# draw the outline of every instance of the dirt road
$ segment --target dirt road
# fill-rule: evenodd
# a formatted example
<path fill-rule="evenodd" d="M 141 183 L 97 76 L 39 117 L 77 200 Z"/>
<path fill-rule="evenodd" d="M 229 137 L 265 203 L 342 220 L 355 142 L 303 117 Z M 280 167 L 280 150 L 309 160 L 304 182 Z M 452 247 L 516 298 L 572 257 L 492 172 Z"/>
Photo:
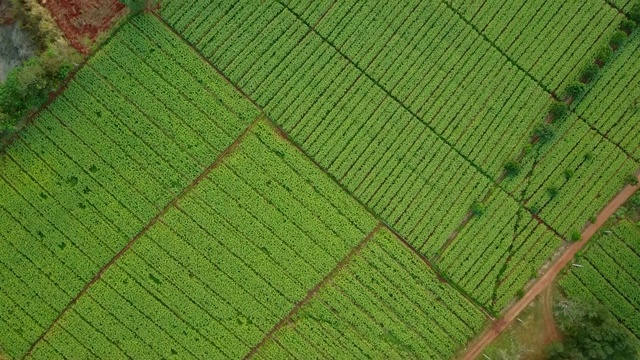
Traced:
<path fill-rule="evenodd" d="M 551 283 L 560 270 L 571 261 L 574 256 L 618 208 L 626 202 L 633 194 L 638 189 L 638 185 L 627 185 L 624 189 L 613 198 L 602 210 L 597 217 L 596 222 L 588 226 L 582 233 L 582 240 L 571 245 L 567 249 L 537 281 L 516 304 L 509 309 L 500 320 L 496 321 L 494 325 L 478 338 L 478 340 L 472 343 L 465 354 L 462 358 L 466 360 L 471 360 L 481 355 L 484 348 L 492 342 L 518 315 L 537 296 Z M 640 173 L 636 174 L 636 176 L 640 182 Z"/>

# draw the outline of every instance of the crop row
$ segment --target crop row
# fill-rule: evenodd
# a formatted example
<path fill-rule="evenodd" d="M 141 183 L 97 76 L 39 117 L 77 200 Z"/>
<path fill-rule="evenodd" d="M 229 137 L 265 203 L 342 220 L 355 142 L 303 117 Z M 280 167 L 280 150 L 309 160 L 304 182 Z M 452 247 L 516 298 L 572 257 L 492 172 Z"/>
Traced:
<path fill-rule="evenodd" d="M 640 36 L 637 32 L 630 38 L 629 42 L 605 69 L 585 95 L 579 100 L 576 110 L 584 120 L 621 147 L 638 161 L 640 161 L 640 146 L 637 141 L 640 134 L 640 121 L 638 117 L 640 106 L 639 75 L 640 69 L 634 60 L 640 56 Z"/>
<path fill-rule="evenodd" d="M 290 322 L 274 334 L 272 338 L 259 349 L 256 358 L 282 357 L 286 354 L 293 357 L 327 352 L 331 354 L 337 350 L 352 357 L 387 355 L 404 356 L 420 354 L 436 357 L 449 357 L 482 326 L 482 315 L 474 309 L 454 290 L 447 285 L 439 282 L 434 273 L 427 269 L 419 259 L 401 246 L 387 230 L 380 230 L 366 246 L 359 252 L 294 315 Z"/>
<path fill-rule="evenodd" d="M 549 3 L 541 0 L 516 3 L 500 0 L 492 0 L 473 4 L 457 1 L 450 1 L 451 5 L 468 21 L 516 63 L 531 73 L 533 77 L 552 90 L 562 88 L 566 83 L 578 77 L 580 66 L 585 58 L 592 58 L 598 44 L 615 30 L 622 16 L 603 1 L 593 0 L 577 3 L 561 2 Z"/>

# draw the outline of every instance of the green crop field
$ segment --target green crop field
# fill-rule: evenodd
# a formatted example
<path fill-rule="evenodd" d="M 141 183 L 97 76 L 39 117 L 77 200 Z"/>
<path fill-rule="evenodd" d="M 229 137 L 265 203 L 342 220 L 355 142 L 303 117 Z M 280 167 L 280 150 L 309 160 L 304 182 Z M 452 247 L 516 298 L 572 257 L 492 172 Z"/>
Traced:
<path fill-rule="evenodd" d="M 640 166 L 640 30 L 634 30 L 634 0 L 536 1 L 281 1 L 166 0 L 124 20 L 78 69 L 64 89 L 0 150 L 0 357 L 49 359 L 386 358 L 446 359 L 462 356 L 473 338 L 494 324 L 569 242 L 579 240 L 582 231 L 626 184 L 633 182 Z M 583 259 L 589 263 L 562 279 L 565 292 L 591 296 L 615 308 L 614 315 L 638 337 L 638 286 L 640 263 L 634 248 L 640 230 L 632 223 L 620 223 L 609 237 L 601 235 Z"/>
<path fill-rule="evenodd" d="M 634 335 L 636 341 L 640 341 L 640 226 L 624 219 L 600 234 L 577 261 L 579 267 L 575 267 L 560 280 L 560 286 L 570 297 L 574 297 L 597 301 L 603 304 L 621 324 Z"/>

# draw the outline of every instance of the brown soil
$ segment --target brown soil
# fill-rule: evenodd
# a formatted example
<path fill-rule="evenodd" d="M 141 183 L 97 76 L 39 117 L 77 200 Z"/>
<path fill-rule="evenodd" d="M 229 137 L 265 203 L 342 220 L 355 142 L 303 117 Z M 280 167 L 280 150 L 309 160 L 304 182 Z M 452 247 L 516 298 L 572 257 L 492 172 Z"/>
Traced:
<path fill-rule="evenodd" d="M 545 329 L 544 333 L 545 337 L 544 341 L 545 345 L 549 344 L 555 341 L 560 339 L 560 335 L 555 325 L 553 314 L 553 291 L 551 286 L 546 288 L 541 296 L 541 303 Z"/>
<path fill-rule="evenodd" d="M 522 310 L 526 308 L 533 299 L 544 291 L 553 281 L 556 275 L 572 260 L 574 256 L 600 228 L 614 212 L 628 200 L 638 188 L 639 186 L 626 185 L 624 189 L 613 198 L 602 210 L 597 217 L 596 222 L 587 226 L 582 232 L 582 240 L 578 242 L 571 244 L 564 253 L 552 264 L 548 270 L 527 292 L 521 300 L 520 300 L 506 312 L 500 321 L 498 321 L 475 341 L 461 358 L 470 360 L 479 357 L 486 346 L 488 345 L 505 330 L 510 323 L 515 319 Z M 635 175 L 640 182 L 640 172 Z"/>
<path fill-rule="evenodd" d="M 116 0 L 43 0 L 43 4 L 51 13 L 54 19 L 72 45 L 79 51 L 84 54 L 88 54 L 93 44 L 98 36 L 109 29 L 116 20 L 125 14 L 127 10 L 123 4 Z"/>

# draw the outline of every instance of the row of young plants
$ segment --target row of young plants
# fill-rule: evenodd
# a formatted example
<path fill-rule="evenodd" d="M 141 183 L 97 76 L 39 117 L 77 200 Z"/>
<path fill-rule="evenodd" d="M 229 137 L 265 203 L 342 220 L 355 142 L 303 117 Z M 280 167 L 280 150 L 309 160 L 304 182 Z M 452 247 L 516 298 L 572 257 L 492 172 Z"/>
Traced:
<path fill-rule="evenodd" d="M 427 354 L 432 357 L 449 357 L 482 326 L 483 316 L 451 287 L 440 282 L 434 273 L 425 266 L 418 257 L 400 244 L 389 231 L 382 229 L 375 233 L 370 241 L 306 303 L 294 314 L 292 318 L 258 349 L 257 358 L 288 354 L 293 355 L 341 351 L 354 357 L 367 356 L 375 357 L 382 354 L 404 356 Z"/>

